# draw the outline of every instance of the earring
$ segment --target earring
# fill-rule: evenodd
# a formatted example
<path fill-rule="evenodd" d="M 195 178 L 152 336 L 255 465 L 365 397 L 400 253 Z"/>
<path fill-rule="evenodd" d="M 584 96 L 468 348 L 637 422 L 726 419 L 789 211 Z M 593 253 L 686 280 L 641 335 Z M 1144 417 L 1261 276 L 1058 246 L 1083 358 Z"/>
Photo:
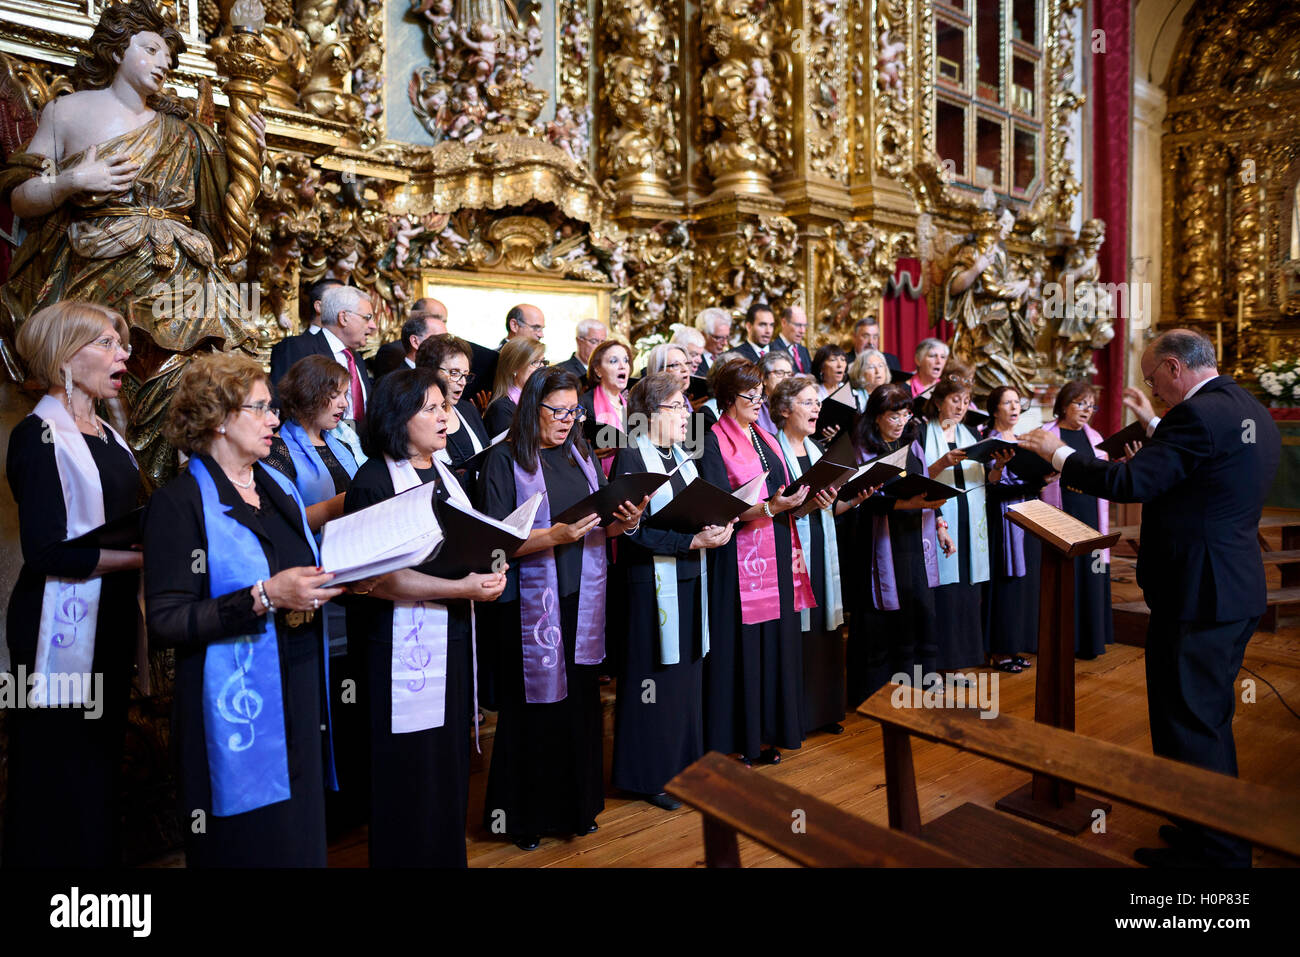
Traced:
<path fill-rule="evenodd" d="M 226 427 L 220 426 L 217 430 L 218 433 L 223 435 L 227 433 Z"/>
<path fill-rule="evenodd" d="M 69 412 L 72 413 L 72 404 L 71 400 L 74 387 L 70 370 L 68 367 L 63 367 L 62 371 L 63 375 L 65 395 L 65 404 Z"/>

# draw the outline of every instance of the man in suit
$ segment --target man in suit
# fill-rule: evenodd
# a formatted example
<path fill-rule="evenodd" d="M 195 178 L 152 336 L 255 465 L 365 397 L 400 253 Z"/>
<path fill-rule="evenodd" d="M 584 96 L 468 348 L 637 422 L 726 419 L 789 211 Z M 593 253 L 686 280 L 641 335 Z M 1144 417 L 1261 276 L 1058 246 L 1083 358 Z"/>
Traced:
<path fill-rule="evenodd" d="M 590 358 L 595 349 L 606 339 L 608 332 L 607 327 L 596 319 L 584 319 L 577 324 L 575 332 L 576 352 L 559 366 L 574 374 L 582 385 L 584 391 L 587 387 L 587 369 Z"/>
<path fill-rule="evenodd" d="M 1235 703 L 1234 685 L 1247 644 L 1266 606 L 1266 583 L 1256 528 L 1280 458 L 1280 432 L 1265 409 L 1229 377 L 1218 374 L 1213 345 L 1200 333 L 1179 329 L 1163 333 L 1145 350 L 1140 364 L 1146 385 L 1171 408 L 1164 417 L 1157 417 L 1146 394 L 1126 388 L 1124 402 L 1146 425 L 1149 438 L 1133 457 L 1115 463 L 1075 456 L 1058 436 L 1036 429 L 1021 441 L 1053 464 L 1063 484 L 1114 502 L 1144 502 L 1136 577 L 1151 611 L 1145 649 L 1151 735 L 1154 753 L 1234 776 L 1238 768 L 1231 724 Z M 1159 828 L 1168 849 L 1139 848 L 1134 857 L 1148 866 L 1250 866 L 1250 845 L 1214 831 L 1183 822 Z"/>
<path fill-rule="evenodd" d="M 746 313 L 744 324 L 746 332 L 746 340 L 734 350 L 750 361 L 757 363 L 771 348 L 771 342 L 775 328 L 775 318 L 771 306 L 764 302 L 756 302 L 751 304 Z"/>
<path fill-rule="evenodd" d="M 313 338 L 317 345 L 316 354 L 329 355 L 349 371 L 350 381 L 344 418 L 360 425 L 364 422 L 366 404 L 369 400 L 373 385 L 361 355 L 368 337 L 376 332 L 373 307 L 366 293 L 356 287 L 337 285 L 326 290 L 321 303 L 322 332 Z M 293 356 L 293 361 L 303 356 Z"/>
<path fill-rule="evenodd" d="M 321 299 L 326 289 L 341 284 L 337 279 L 325 278 L 313 284 L 302 299 L 301 308 L 305 325 L 304 331 L 297 335 L 284 337 L 272 347 L 270 355 L 270 373 L 272 390 L 274 395 L 276 386 L 295 359 L 316 352 L 311 344 L 320 333 L 320 319 Z M 311 336 L 312 340 L 295 342 L 292 340 L 301 340 L 303 336 Z M 288 358 L 291 354 L 295 357 L 292 361 Z"/>
<path fill-rule="evenodd" d="M 507 337 L 501 344 L 510 339 L 521 337 L 528 338 L 540 341 L 544 336 L 545 318 L 540 308 L 529 304 L 520 304 L 511 308 L 507 313 L 506 322 Z"/>
<path fill-rule="evenodd" d="M 413 305 L 409 317 L 403 324 L 399 339 L 382 345 L 369 361 L 370 371 L 375 380 L 398 368 L 415 368 L 415 353 L 426 338 L 446 333 L 447 308 L 441 301 L 431 298 L 420 298 Z"/>
<path fill-rule="evenodd" d="M 781 319 L 781 332 L 771 343 L 773 349 L 789 353 L 796 374 L 812 374 L 812 363 L 810 354 L 803 344 L 808 324 L 806 314 L 802 308 L 797 306 L 788 306 L 783 309 Z"/>
<path fill-rule="evenodd" d="M 880 351 L 880 330 L 878 322 L 873 316 L 857 320 L 852 331 L 852 348 L 847 354 L 847 359 L 850 366 L 858 355 L 865 351 L 873 349 Z M 901 364 L 897 356 L 891 353 L 881 351 L 888 367 L 891 371 L 901 371 Z"/>
<path fill-rule="evenodd" d="M 704 352 L 695 371 L 696 375 L 704 376 L 721 355 L 730 350 L 731 316 L 726 310 L 718 307 L 707 307 L 696 316 L 695 326 L 704 335 Z"/>

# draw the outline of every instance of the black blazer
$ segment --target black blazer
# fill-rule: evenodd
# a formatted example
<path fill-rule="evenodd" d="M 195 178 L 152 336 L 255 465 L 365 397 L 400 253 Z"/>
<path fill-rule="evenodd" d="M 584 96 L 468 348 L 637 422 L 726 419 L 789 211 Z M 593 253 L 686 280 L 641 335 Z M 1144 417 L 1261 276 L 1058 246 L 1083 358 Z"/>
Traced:
<path fill-rule="evenodd" d="M 1201 623 L 1234 621 L 1260 615 L 1266 610 L 1266 583 L 1257 532 L 1261 512 L 1280 460 L 1280 432 L 1265 408 L 1228 376 L 1219 376 L 1207 382 L 1194 396 L 1172 407 L 1136 456 L 1126 463 L 1112 463 L 1071 455 L 1063 464 L 1061 482 L 1116 502 L 1144 502 L 1136 578 L 1153 613 Z"/>
<path fill-rule="evenodd" d="M 278 397 L 277 385 L 293 363 L 306 356 L 316 354 L 332 356 L 329 345 L 322 332 L 313 333 L 305 331 L 301 334 L 286 337 L 275 344 L 272 348 L 270 356 L 270 370 L 272 390 Z"/>
<path fill-rule="evenodd" d="M 738 345 L 733 351 L 743 356 L 751 362 L 758 363 L 760 358 L 756 347 L 747 340 Z M 769 350 L 774 347 L 770 342 L 769 344 Z"/>
<path fill-rule="evenodd" d="M 367 364 L 371 375 L 377 380 L 390 372 L 405 367 L 404 359 L 406 354 L 405 345 L 401 340 L 395 340 L 381 346 Z"/>
<path fill-rule="evenodd" d="M 559 367 L 564 369 L 572 373 L 578 378 L 580 385 L 580 392 L 588 388 L 587 377 L 587 366 L 577 357 L 575 352 L 570 358 L 559 364 Z"/>
<path fill-rule="evenodd" d="M 506 395 L 502 395 L 489 404 L 483 417 L 484 425 L 489 437 L 494 436 L 510 428 L 517 410 L 517 404 Z"/>
<path fill-rule="evenodd" d="M 790 352 L 792 344 L 797 351 L 802 365 L 803 374 L 813 375 L 812 360 L 808 350 L 801 344 L 794 344 L 788 343 L 779 335 L 774 337 L 770 344 L 771 349 L 787 352 Z M 794 372 L 799 372 L 797 367 Z"/>

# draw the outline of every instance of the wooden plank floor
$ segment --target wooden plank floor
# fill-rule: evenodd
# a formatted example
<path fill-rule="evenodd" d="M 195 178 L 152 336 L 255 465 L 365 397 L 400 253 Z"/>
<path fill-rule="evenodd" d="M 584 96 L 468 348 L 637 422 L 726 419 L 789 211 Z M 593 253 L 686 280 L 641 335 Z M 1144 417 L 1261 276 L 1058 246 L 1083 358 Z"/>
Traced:
<path fill-rule="evenodd" d="M 538 851 L 524 852 L 481 829 L 483 805 L 491 743 L 488 739 L 471 778 L 468 855 L 471 867 L 703 867 L 701 816 L 691 810 L 667 812 L 609 791 L 597 833 L 581 838 L 544 838 Z M 815 734 L 798 751 L 785 751 L 781 765 L 756 769 L 878 824 L 887 825 L 880 727 L 875 723 L 851 714 L 842 735 Z M 1142 649 L 1114 644 L 1101 658 L 1076 665 L 1076 720 L 1079 733 L 1149 752 Z M 936 744 L 915 742 L 914 753 L 922 821 L 927 821 L 968 801 L 987 807 L 1029 779 L 1025 773 Z M 1300 722 L 1287 711 L 1271 689 L 1257 681 L 1256 704 L 1238 704 L 1234 725 L 1241 777 L 1300 793 Z M 1248 650 L 1246 667 L 1271 682 L 1294 708 L 1300 701 L 1300 620 L 1290 618 L 1276 635 L 1258 635 Z M 1127 861 L 1136 847 L 1159 845 L 1154 833 L 1163 818 L 1117 803 L 1100 835 L 1089 832 L 1077 839 L 1096 851 Z M 1001 711 L 1025 718 L 1033 717 L 1034 670 L 1018 675 L 999 675 Z M 365 867 L 366 860 L 364 830 L 352 833 L 331 847 L 330 866 Z M 791 866 L 771 851 L 741 839 L 741 856 L 744 866 Z M 1256 851 L 1256 866 L 1285 866 L 1292 863 L 1279 856 Z M 606 734 L 606 776 L 613 740 Z M 612 716 L 607 714 L 606 730 L 612 730 Z"/>

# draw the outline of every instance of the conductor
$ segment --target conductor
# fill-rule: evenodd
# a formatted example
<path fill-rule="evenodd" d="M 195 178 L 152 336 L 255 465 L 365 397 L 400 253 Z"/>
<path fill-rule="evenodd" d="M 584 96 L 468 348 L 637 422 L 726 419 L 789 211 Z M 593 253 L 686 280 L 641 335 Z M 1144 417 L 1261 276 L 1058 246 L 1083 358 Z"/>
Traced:
<path fill-rule="evenodd" d="M 1198 332 L 1176 328 L 1159 336 L 1146 348 L 1140 363 L 1146 386 L 1170 407 L 1165 417 L 1157 417 L 1146 394 L 1125 388 L 1124 402 L 1147 427 L 1148 440 L 1125 461 L 1082 460 L 1056 436 L 1037 429 L 1021 441 L 1052 464 L 1063 484 L 1112 501 L 1144 503 L 1136 577 L 1151 611 L 1146 642 L 1146 672 L 1151 735 L 1154 753 L 1236 777 L 1237 763 L 1231 725 L 1235 703 L 1234 685 L 1246 647 L 1266 607 L 1266 584 L 1257 531 L 1263 505 L 1280 460 L 1280 432 L 1261 404 L 1230 377 L 1218 373 L 1213 345 Z M 1134 858 L 1151 867 L 1250 867 L 1251 857 L 1247 842 L 1182 821 L 1158 829 L 1169 848 L 1138 848 Z"/>

